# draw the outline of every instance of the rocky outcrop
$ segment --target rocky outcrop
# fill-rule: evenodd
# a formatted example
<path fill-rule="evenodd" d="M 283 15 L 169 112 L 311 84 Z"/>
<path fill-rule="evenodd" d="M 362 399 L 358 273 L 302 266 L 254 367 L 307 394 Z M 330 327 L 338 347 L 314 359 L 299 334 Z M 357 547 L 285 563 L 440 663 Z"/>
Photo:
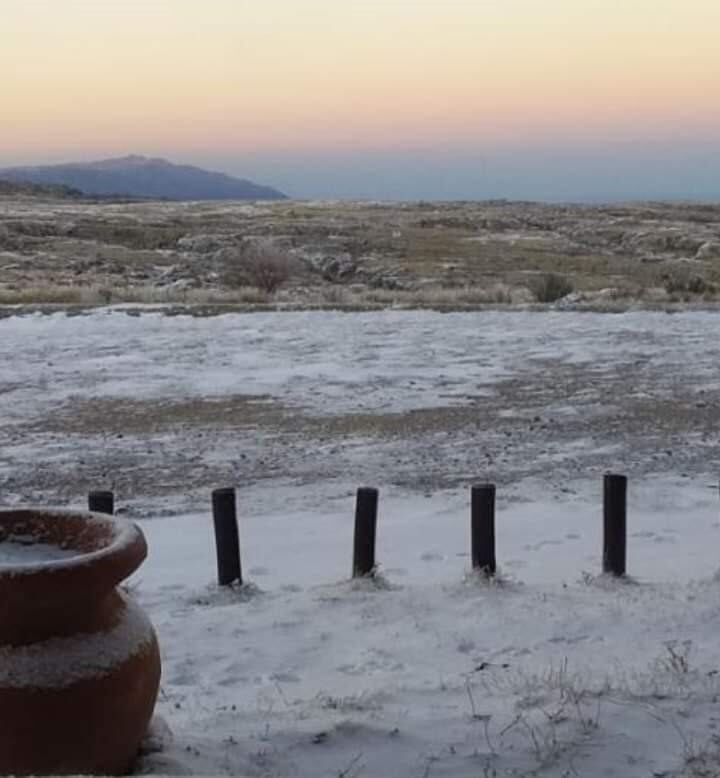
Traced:
<path fill-rule="evenodd" d="M 699 260 L 709 260 L 720 259 L 720 240 L 716 241 L 705 241 L 698 249 L 695 258 Z"/>

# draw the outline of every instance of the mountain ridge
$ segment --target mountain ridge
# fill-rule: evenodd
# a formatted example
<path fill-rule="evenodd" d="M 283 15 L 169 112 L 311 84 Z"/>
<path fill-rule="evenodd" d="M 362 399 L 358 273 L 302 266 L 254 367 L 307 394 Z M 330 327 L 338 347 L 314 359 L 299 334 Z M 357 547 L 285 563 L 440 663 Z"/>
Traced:
<path fill-rule="evenodd" d="M 133 154 L 120 157 L 104 159 L 88 162 L 73 162 L 54 165 L 0 167 L 0 179 L 43 185 L 70 187 L 91 196 L 123 196 L 177 200 L 273 200 L 288 199 L 285 194 L 276 189 L 244 179 L 190 165 L 176 164 L 162 158 Z"/>

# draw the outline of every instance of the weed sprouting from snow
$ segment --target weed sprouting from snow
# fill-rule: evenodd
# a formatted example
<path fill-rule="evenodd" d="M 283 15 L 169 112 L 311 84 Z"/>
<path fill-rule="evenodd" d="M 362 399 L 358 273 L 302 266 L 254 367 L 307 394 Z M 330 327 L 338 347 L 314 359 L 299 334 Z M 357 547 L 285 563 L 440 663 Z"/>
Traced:
<path fill-rule="evenodd" d="M 624 575 L 619 577 L 611 574 L 606 573 L 594 574 L 583 570 L 577 583 L 587 586 L 592 586 L 607 591 L 617 591 L 619 588 L 627 586 L 639 586 L 640 582 L 632 576 Z"/>
<path fill-rule="evenodd" d="M 578 744 L 587 740 L 599 729 L 603 698 L 606 691 L 605 684 L 594 683 L 592 679 L 580 673 L 570 671 L 568 660 L 564 659 L 558 664 L 553 663 L 546 669 L 538 673 L 528 674 L 521 671 L 496 675 L 491 674 L 484 679 L 488 691 L 515 697 L 513 718 L 497 734 L 501 745 L 512 737 L 518 737 L 528 745 L 539 767 L 547 767 L 556 763 L 560 757 Z"/>
<path fill-rule="evenodd" d="M 340 602 L 350 596 L 362 594 L 373 594 L 379 592 L 400 590 L 402 587 L 391 582 L 380 572 L 375 572 L 371 575 L 348 579 L 332 584 L 325 584 L 313 588 L 320 592 L 319 599 L 324 602 Z"/>
<path fill-rule="evenodd" d="M 318 694 L 316 699 L 322 709 L 327 710 L 336 711 L 340 713 L 376 711 L 382 709 L 382 702 L 384 695 L 377 693 L 372 693 L 365 691 L 355 695 L 339 696 L 334 696 L 323 693 Z"/>
<path fill-rule="evenodd" d="M 684 675 L 690 671 L 690 664 L 689 657 L 692 647 L 692 640 L 685 640 L 681 642 L 674 640 L 664 642 L 664 644 L 667 654 L 658 658 L 656 661 L 660 669 L 670 673 Z"/>
<path fill-rule="evenodd" d="M 369 575 L 352 578 L 350 581 L 350 588 L 354 591 L 386 591 L 399 589 L 400 587 L 390 582 L 385 575 L 376 569 Z"/>
<path fill-rule="evenodd" d="M 191 595 L 187 600 L 188 604 L 210 607 L 217 607 L 228 606 L 252 600 L 263 595 L 263 591 L 258 586 L 251 582 L 245 582 L 239 585 L 219 586 L 212 584 L 208 585 L 203 591 Z"/>
<path fill-rule="evenodd" d="M 491 740 L 489 732 L 489 725 L 492 718 L 492 714 L 484 713 L 480 713 L 477 708 L 475 702 L 470 676 L 465 676 L 465 684 L 471 711 L 471 719 L 476 722 L 482 724 L 485 740 L 489 753 L 494 755 L 496 752 Z"/>
<path fill-rule="evenodd" d="M 670 699 L 688 700 L 687 699 L 715 701 L 720 693 L 717 670 L 706 671 L 694 666 L 691 661 L 693 645 L 691 640 L 680 641 L 673 640 L 664 642 L 662 652 L 651 662 L 646 670 L 638 672 L 629 672 L 618 671 L 615 676 L 615 688 L 628 699 L 639 701 L 660 701 Z"/>
<path fill-rule="evenodd" d="M 338 771 L 337 776 L 339 778 L 353 778 L 361 773 L 365 766 L 359 763 L 363 756 L 362 752 L 358 754 L 354 756 L 346 766 Z"/>
<path fill-rule="evenodd" d="M 683 765 L 677 778 L 720 778 L 720 736 L 714 735 L 702 744 L 696 742 L 693 738 L 684 738 L 683 747 Z"/>
<path fill-rule="evenodd" d="M 482 570 L 472 570 L 466 571 L 463 577 L 463 584 L 470 587 L 496 588 L 500 589 L 515 590 L 522 586 L 522 583 L 509 574 L 504 573 L 499 567 L 494 575 L 488 575 Z"/>

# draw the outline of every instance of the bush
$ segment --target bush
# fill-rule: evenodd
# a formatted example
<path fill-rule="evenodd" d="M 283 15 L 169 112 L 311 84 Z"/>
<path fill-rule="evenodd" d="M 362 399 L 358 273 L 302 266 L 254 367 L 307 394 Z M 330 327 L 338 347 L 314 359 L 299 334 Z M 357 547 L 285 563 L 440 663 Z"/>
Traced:
<path fill-rule="evenodd" d="M 673 296 L 686 296 L 710 294 L 714 294 L 716 290 L 715 285 L 708 281 L 701 275 L 693 274 L 686 268 L 676 268 L 663 276 L 663 285 L 668 295 Z"/>
<path fill-rule="evenodd" d="M 535 296 L 537 301 L 543 303 L 547 303 L 554 302 L 570 294 L 574 291 L 574 286 L 570 279 L 565 276 L 555 273 L 547 273 L 535 279 L 531 284 L 531 290 Z"/>
<path fill-rule="evenodd" d="M 227 286 L 234 288 L 251 285 L 271 295 L 291 277 L 294 263 L 291 257 L 281 249 L 269 242 L 246 241 L 238 247 L 237 251 L 227 260 L 224 275 L 224 281 Z"/>
<path fill-rule="evenodd" d="M 84 240 L 94 240 L 100 243 L 123 246 L 135 250 L 152 250 L 175 249 L 179 239 L 186 235 L 187 230 L 175 226 L 144 224 L 139 222 L 107 223 L 89 220 L 81 220 L 69 230 L 68 237 Z"/>

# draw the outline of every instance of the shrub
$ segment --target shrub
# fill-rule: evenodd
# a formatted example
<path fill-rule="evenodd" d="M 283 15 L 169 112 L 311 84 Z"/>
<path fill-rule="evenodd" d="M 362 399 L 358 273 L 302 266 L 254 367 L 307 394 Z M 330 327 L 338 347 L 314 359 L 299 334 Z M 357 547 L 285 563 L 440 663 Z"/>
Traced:
<path fill-rule="evenodd" d="M 234 288 L 251 285 L 271 295 L 281 287 L 291 276 L 294 263 L 291 257 L 281 249 L 269 242 L 246 241 L 239 246 L 236 253 L 226 260 L 226 266 L 224 274 L 224 281 L 226 285 Z"/>
<path fill-rule="evenodd" d="M 531 290 L 535 296 L 537 301 L 543 303 L 547 303 L 554 302 L 568 295 L 574 291 L 574 286 L 570 279 L 560 274 L 554 273 L 547 273 L 535 279 L 531 284 Z"/>
<path fill-rule="evenodd" d="M 338 286 L 332 286 L 323 289 L 322 294 L 323 302 L 330 305 L 343 305 L 347 303 L 347 297 L 345 288 Z"/>
<path fill-rule="evenodd" d="M 80 220 L 68 232 L 68 237 L 76 238 L 82 240 L 94 240 L 100 243 L 123 246 L 135 250 L 150 250 L 173 249 L 177 247 L 178 240 L 186 234 L 186 229 L 174 226 L 147 224 L 136 222 L 128 222 L 118 223 L 87 220 Z"/>
<path fill-rule="evenodd" d="M 714 284 L 706 280 L 702 275 L 694 274 L 686 267 L 677 267 L 663 275 L 662 279 L 665 290 L 671 297 L 677 296 L 684 297 L 688 297 L 694 295 L 712 295 L 716 293 L 716 288 Z"/>

